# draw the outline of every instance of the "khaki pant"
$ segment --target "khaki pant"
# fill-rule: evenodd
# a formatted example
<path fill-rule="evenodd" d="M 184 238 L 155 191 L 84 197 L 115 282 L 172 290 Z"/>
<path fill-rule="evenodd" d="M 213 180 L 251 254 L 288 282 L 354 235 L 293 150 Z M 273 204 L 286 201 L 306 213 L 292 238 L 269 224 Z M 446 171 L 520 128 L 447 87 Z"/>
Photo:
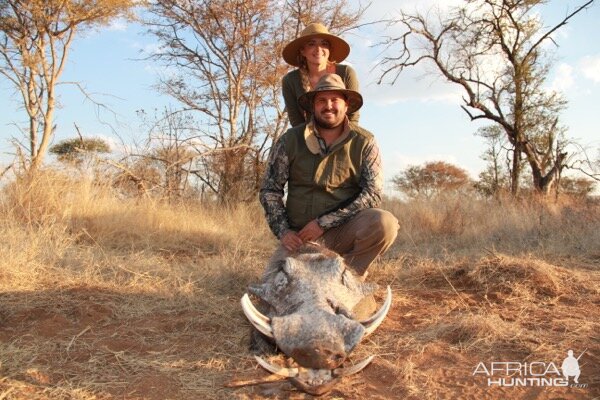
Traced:
<path fill-rule="evenodd" d="M 317 241 L 342 256 L 347 264 L 360 276 L 366 276 L 367 270 L 376 257 L 385 252 L 393 243 L 397 235 L 399 227 L 398 221 L 392 213 L 381 209 L 373 208 L 362 210 L 349 221 L 339 226 L 326 231 Z M 281 244 L 273 256 L 272 260 L 285 258 L 290 254 Z"/>
<path fill-rule="evenodd" d="M 386 251 L 393 243 L 396 238 L 399 227 L 397 219 L 389 211 L 374 208 L 361 211 L 346 223 L 327 231 L 318 241 L 322 243 L 328 248 L 341 255 L 349 266 L 353 268 L 360 276 L 365 275 L 368 268 L 375 258 Z"/>

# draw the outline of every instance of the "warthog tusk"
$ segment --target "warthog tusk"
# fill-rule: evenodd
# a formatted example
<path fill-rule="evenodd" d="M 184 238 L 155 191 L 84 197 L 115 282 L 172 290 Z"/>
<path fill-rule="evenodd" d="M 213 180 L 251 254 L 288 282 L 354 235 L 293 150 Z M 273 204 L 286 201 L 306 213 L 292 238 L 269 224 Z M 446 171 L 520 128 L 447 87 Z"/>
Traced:
<path fill-rule="evenodd" d="M 352 375 L 359 372 L 363 369 L 376 357 L 372 355 L 360 362 L 350 367 L 344 368 L 337 368 L 333 370 L 333 377 L 342 377 Z"/>
<path fill-rule="evenodd" d="M 360 322 L 365 328 L 364 336 L 367 336 L 375 331 L 379 325 L 383 322 L 391 306 L 392 300 L 392 294 L 390 286 L 387 286 L 387 294 L 386 299 L 383 305 L 376 313 L 366 320 Z"/>
<path fill-rule="evenodd" d="M 245 315 L 255 328 L 260 332 L 270 338 L 274 338 L 274 337 L 270 323 L 270 319 L 261 313 L 255 308 L 250 299 L 247 293 L 241 298 L 241 304 L 243 311 Z"/>
<path fill-rule="evenodd" d="M 253 312 L 260 320 L 265 322 L 266 324 L 270 325 L 271 322 L 270 318 L 266 316 L 256 309 L 249 297 L 247 293 L 242 297 L 242 303 L 246 303 Z"/>
<path fill-rule="evenodd" d="M 256 360 L 263 368 L 272 373 L 280 376 L 292 378 L 298 376 L 299 372 L 298 368 L 285 368 L 276 366 L 264 360 L 258 356 L 254 356 Z"/>

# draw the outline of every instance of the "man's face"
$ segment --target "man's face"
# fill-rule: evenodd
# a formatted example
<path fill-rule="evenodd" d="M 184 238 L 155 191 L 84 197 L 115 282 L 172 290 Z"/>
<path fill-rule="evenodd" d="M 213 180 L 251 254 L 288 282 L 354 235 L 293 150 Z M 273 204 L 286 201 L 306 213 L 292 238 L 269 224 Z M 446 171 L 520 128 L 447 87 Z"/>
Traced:
<path fill-rule="evenodd" d="M 314 98 L 314 116 L 317 126 L 328 129 L 337 127 L 343 123 L 344 121 L 348 106 L 347 100 L 341 93 L 333 91 L 324 91 L 316 94 Z"/>

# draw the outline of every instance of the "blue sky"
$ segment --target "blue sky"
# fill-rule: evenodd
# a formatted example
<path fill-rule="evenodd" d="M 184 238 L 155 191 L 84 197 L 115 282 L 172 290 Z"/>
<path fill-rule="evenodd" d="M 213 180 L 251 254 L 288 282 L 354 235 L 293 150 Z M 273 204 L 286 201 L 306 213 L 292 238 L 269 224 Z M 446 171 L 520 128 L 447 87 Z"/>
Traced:
<path fill-rule="evenodd" d="M 460 106 L 460 90 L 423 70 L 413 70 L 402 75 L 394 85 L 378 85 L 380 49 L 374 46 L 387 31 L 377 27 L 369 27 L 345 36 L 352 49 L 348 61 L 357 71 L 365 104 L 361 112 L 361 125 L 375 134 L 382 150 L 385 172 L 388 179 L 408 166 L 434 160 L 443 160 L 461 166 L 475 178 L 485 165 L 480 156 L 484 149 L 483 139 L 473 135 L 481 125 L 471 122 Z M 62 108 L 57 112 L 55 141 L 76 136 L 75 122 L 87 136 L 102 137 L 119 144 L 119 136 L 126 141 L 144 138 L 136 110 L 152 111 L 174 103 L 169 99 L 158 94 L 151 86 L 155 83 L 157 67 L 149 61 L 140 60 L 140 51 L 154 47 L 153 41 L 138 25 L 119 23 L 79 38 L 75 41 L 62 81 L 79 82 L 100 102 L 107 104 L 116 114 L 99 109 L 73 86 L 64 85 L 59 90 Z M 550 87 L 560 90 L 569 101 L 568 108 L 561 117 L 562 123 L 569 128 L 568 135 L 591 149 L 589 154 L 595 158 L 600 147 L 600 49 L 599 37 L 600 3 L 595 2 L 591 8 L 579 14 L 555 36 L 558 46 L 555 51 L 556 61 L 548 81 Z M 6 164 L 14 150 L 9 141 L 11 137 L 24 138 L 11 123 L 23 123 L 24 119 L 18 108 L 18 96 L 0 77 L 0 164 Z M 435 1 L 431 0 L 374 0 L 366 16 L 366 21 L 392 17 L 401 8 L 407 11 L 426 10 L 434 4 L 442 8 L 460 2 L 456 0 Z M 556 0 L 539 10 L 546 26 L 552 25 L 585 1 Z M 385 192 L 392 193 L 389 184 Z"/>

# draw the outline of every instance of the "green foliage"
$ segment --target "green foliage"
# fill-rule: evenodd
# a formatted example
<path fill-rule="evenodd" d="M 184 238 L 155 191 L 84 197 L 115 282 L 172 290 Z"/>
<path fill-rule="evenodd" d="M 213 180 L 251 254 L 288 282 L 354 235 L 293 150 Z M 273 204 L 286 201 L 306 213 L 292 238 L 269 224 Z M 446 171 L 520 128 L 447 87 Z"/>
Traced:
<path fill-rule="evenodd" d="M 50 153 L 55 154 L 60 161 L 65 162 L 78 164 L 82 162 L 85 154 L 96 153 L 110 153 L 110 147 L 103 139 L 95 138 L 88 138 L 84 139 L 78 138 L 73 138 L 71 139 L 67 139 L 60 142 L 50 148 Z"/>

